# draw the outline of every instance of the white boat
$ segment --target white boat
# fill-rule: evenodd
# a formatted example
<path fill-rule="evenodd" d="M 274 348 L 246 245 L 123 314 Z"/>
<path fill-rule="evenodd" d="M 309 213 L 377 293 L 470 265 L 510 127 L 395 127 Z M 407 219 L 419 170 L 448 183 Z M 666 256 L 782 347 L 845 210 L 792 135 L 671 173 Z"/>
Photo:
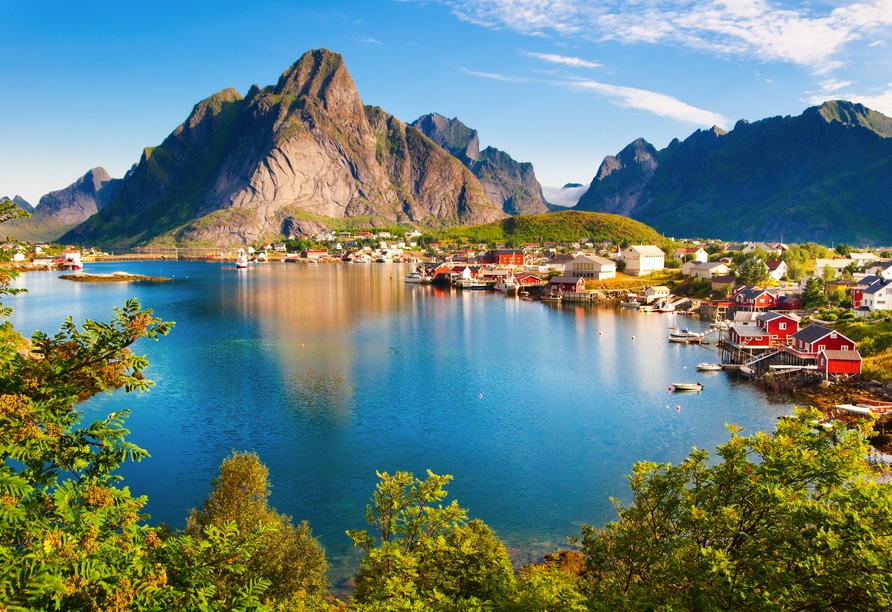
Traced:
<path fill-rule="evenodd" d="M 406 283 L 419 284 L 429 284 L 431 279 L 429 277 L 418 271 L 414 271 L 404 277 Z"/>
<path fill-rule="evenodd" d="M 454 282 L 454 286 L 461 289 L 478 290 L 484 290 L 488 287 L 486 284 L 475 279 L 460 279 Z"/>
<path fill-rule="evenodd" d="M 673 391 L 702 391 L 702 384 L 698 383 L 673 383 Z"/>
<path fill-rule="evenodd" d="M 695 366 L 698 371 L 720 371 L 724 368 L 719 364 L 705 363 L 700 363 Z"/>
<path fill-rule="evenodd" d="M 650 305 L 646 304 L 643 304 L 638 307 L 639 312 L 654 312 L 654 307 Z"/>
<path fill-rule="evenodd" d="M 247 256 L 241 253 L 236 260 L 236 269 L 247 269 L 248 263 Z"/>
<path fill-rule="evenodd" d="M 620 306 L 625 307 L 627 307 L 636 308 L 640 306 L 640 304 L 637 300 L 629 298 L 620 302 Z"/>
<path fill-rule="evenodd" d="M 516 293 L 518 289 L 518 285 L 514 279 L 509 277 L 501 279 L 495 284 L 494 289 L 497 292 L 512 293 Z"/>
<path fill-rule="evenodd" d="M 562 294 L 556 294 L 554 295 L 550 294 L 546 294 L 539 297 L 542 302 L 556 303 L 560 303 L 562 300 Z"/>
<path fill-rule="evenodd" d="M 658 312 L 665 313 L 675 312 L 675 306 L 668 302 L 669 301 L 665 301 L 660 304 L 658 308 L 657 307 Z"/>
<path fill-rule="evenodd" d="M 701 335 L 687 329 L 681 329 L 675 328 L 675 331 L 671 333 L 668 338 L 669 342 L 680 343 L 688 343 L 692 340 L 701 338 Z"/>

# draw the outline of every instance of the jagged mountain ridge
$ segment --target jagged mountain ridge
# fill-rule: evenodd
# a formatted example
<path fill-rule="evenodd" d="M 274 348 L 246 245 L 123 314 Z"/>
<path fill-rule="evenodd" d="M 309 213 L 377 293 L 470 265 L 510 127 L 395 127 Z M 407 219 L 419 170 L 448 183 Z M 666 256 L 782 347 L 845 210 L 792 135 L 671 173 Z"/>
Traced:
<path fill-rule="evenodd" d="M 480 181 L 487 196 L 492 203 L 510 215 L 525 214 L 540 214 L 548 211 L 542 195 L 542 190 L 531 163 L 518 162 L 505 152 L 490 146 L 480 152 L 478 131 L 468 127 L 456 118 L 449 119 L 435 112 L 421 117 L 411 124 L 469 168 Z"/>
<path fill-rule="evenodd" d="M 739 121 L 730 133 L 718 128 L 697 131 L 683 141 L 674 140 L 660 152 L 640 138 L 616 155 L 604 159 L 588 191 L 574 209 L 627 215 L 671 236 L 718 236 L 733 240 L 784 240 L 792 242 L 847 242 L 851 244 L 892 244 L 892 125 L 892 120 L 859 104 L 834 100 L 806 110 L 798 117 L 774 117 L 755 122 Z"/>
<path fill-rule="evenodd" d="M 25 210 L 31 213 L 31 217 L 12 220 L 6 224 L 10 235 L 20 240 L 39 241 L 51 241 L 55 240 L 103 208 L 119 194 L 124 184 L 124 180 L 112 178 L 104 168 L 98 167 L 90 170 L 64 189 L 53 191 L 41 197 L 36 207 L 31 208 L 29 204 L 17 196 L 13 201 Z"/>
<path fill-rule="evenodd" d="M 13 198 L 9 198 L 8 196 L 0 197 L 0 202 L 10 201 L 18 207 L 26 212 L 30 213 L 34 211 L 34 207 L 29 203 L 25 199 L 18 195 Z"/>
<path fill-rule="evenodd" d="M 474 175 L 422 134 L 379 109 L 364 106 L 340 55 L 321 48 L 306 53 L 282 75 L 275 86 L 252 86 L 244 98 L 232 88 L 219 92 L 196 105 L 187 119 L 159 147 L 147 148 L 117 198 L 100 212 L 65 236 L 64 240 L 126 246 L 151 242 L 203 243 L 218 244 L 248 243 L 286 233 L 303 222 L 353 218 L 372 226 L 404 221 L 426 226 L 483 223 L 505 217 L 503 212 L 491 204 Z"/>

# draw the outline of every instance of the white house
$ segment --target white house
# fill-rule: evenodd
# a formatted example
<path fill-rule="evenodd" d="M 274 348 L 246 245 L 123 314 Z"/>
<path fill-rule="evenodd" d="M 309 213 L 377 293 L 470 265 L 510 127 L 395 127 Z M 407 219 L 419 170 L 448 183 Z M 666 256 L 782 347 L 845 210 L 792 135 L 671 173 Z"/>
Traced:
<path fill-rule="evenodd" d="M 822 278 L 826 267 L 833 268 L 835 276 L 839 276 L 845 268 L 853 263 L 853 260 L 840 258 L 832 259 L 828 259 L 816 258 L 814 266 L 814 276 Z"/>
<path fill-rule="evenodd" d="M 579 277 L 598 280 L 614 278 L 616 274 L 616 263 L 608 259 L 596 256 L 581 256 L 575 258 L 565 264 L 566 276 L 573 277 Z"/>
<path fill-rule="evenodd" d="M 704 262 L 708 261 L 708 253 L 703 248 L 697 247 L 689 247 L 687 248 L 677 248 L 673 253 L 673 259 L 684 261 L 690 256 L 689 259 L 696 262 Z"/>
<path fill-rule="evenodd" d="M 669 287 L 661 286 L 650 286 L 644 290 L 643 294 L 648 300 L 665 298 L 669 297 L 670 293 Z"/>
<path fill-rule="evenodd" d="M 621 258 L 626 264 L 625 274 L 636 276 L 642 276 L 647 275 L 655 271 L 664 269 L 665 254 L 660 248 L 652 245 L 631 245 L 622 251 Z"/>
<path fill-rule="evenodd" d="M 721 262 L 705 262 L 703 263 L 698 263 L 691 268 L 690 276 L 693 277 L 703 278 L 708 280 L 718 276 L 722 276 L 728 274 L 730 270 L 727 265 Z"/>
<path fill-rule="evenodd" d="M 871 311 L 886 310 L 892 310 L 892 281 L 885 279 L 880 279 L 864 289 L 862 295 L 861 306 L 866 308 Z"/>
<path fill-rule="evenodd" d="M 786 262 L 782 260 L 769 260 L 765 262 L 769 272 L 769 278 L 776 281 L 779 281 L 788 274 L 788 268 Z"/>

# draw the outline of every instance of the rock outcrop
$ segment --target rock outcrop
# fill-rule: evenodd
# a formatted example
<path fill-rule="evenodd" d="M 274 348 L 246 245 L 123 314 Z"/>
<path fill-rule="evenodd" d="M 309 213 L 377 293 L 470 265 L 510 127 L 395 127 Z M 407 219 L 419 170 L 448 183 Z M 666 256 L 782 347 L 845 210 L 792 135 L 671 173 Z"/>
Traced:
<path fill-rule="evenodd" d="M 466 126 L 456 118 L 450 119 L 434 113 L 419 118 L 411 124 L 438 145 L 462 162 L 479 180 L 486 195 L 492 203 L 509 215 L 528 214 L 538 214 L 548 212 L 539 183 L 536 178 L 532 164 L 518 162 L 505 152 L 490 146 L 480 152 L 478 132 Z"/>
<path fill-rule="evenodd" d="M 187 119 L 159 147 L 147 148 L 117 199 L 100 213 L 65 237 L 68 241 L 135 244 L 168 239 L 182 243 L 245 244 L 292 233 L 308 220 L 324 225 L 327 219 L 362 218 L 364 224 L 383 225 L 398 221 L 434 226 L 491 222 L 505 215 L 488 201 L 478 180 L 428 139 L 380 110 L 365 108 L 340 55 L 324 49 L 307 52 L 281 76 L 275 86 L 252 86 L 245 99 L 231 87 L 197 104 Z"/>
<path fill-rule="evenodd" d="M 34 211 L 34 207 L 28 203 L 25 199 L 18 195 L 11 199 L 8 197 L 0 197 L 0 202 L 10 201 L 18 207 L 26 212 L 30 213 Z"/>
<path fill-rule="evenodd" d="M 789 242 L 844 242 L 857 245 L 888 244 L 892 229 L 892 119 L 855 103 L 835 101 L 807 109 L 798 117 L 775 117 L 752 123 L 740 120 L 729 133 L 718 128 L 699 130 L 683 141 L 674 140 L 660 151 L 639 138 L 615 157 L 606 157 L 592 183 L 575 208 L 580 210 L 623 214 L 647 224 L 666 235 L 682 237 L 717 236 L 732 240 L 783 240 Z"/>
<path fill-rule="evenodd" d="M 49 216 L 62 225 L 73 225 L 84 221 L 103 208 L 118 195 L 123 185 L 121 179 L 112 179 L 103 167 L 97 167 L 92 169 L 73 183 L 64 189 L 51 192 L 41 197 L 36 209 Z"/>

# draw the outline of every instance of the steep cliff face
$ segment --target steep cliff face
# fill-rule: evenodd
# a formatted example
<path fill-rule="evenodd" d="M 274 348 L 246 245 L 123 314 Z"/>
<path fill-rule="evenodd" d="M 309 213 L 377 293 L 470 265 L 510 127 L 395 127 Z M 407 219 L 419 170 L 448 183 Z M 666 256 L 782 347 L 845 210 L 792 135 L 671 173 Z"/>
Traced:
<path fill-rule="evenodd" d="M 480 152 L 477 131 L 466 126 L 456 118 L 450 120 L 434 112 L 417 119 L 412 125 L 441 147 L 462 162 L 479 180 L 486 195 L 492 203 L 510 215 L 543 213 L 548 211 L 543 198 L 541 187 L 536 178 L 532 164 L 517 162 L 506 153 L 490 146 Z"/>
<path fill-rule="evenodd" d="M 618 212 L 648 224 L 669 236 L 718 236 L 733 240 L 750 239 L 885 244 L 892 241 L 892 191 L 892 140 L 884 136 L 892 132 L 892 120 L 855 103 L 837 101 L 808 109 L 799 117 L 775 117 L 752 123 L 740 120 L 731 132 L 714 129 L 696 132 L 682 142 L 675 140 L 658 153 L 643 141 L 636 141 L 615 159 L 606 158 L 591 187 L 576 206 L 579 210 Z M 631 149 L 648 151 L 646 155 L 628 155 Z"/>
<path fill-rule="evenodd" d="M 404 221 L 438 225 L 445 223 L 491 221 L 504 216 L 483 197 L 475 197 L 474 190 L 483 191 L 472 176 L 453 171 L 440 172 L 447 166 L 439 162 L 448 157 L 431 142 L 414 143 L 405 126 L 375 130 L 340 55 L 323 49 L 308 52 L 282 74 L 275 86 L 252 87 L 244 99 L 230 88 L 198 104 L 185 122 L 158 147 L 147 149 L 122 194 L 110 207 L 71 234 L 81 241 L 107 242 L 122 234 L 132 243 L 169 240 L 217 244 L 247 243 L 292 232 L 308 219 L 323 224 L 325 220 L 361 217 L 364 223 L 375 225 Z M 402 150 L 381 156 L 381 143 L 392 130 L 404 132 Z M 395 173 L 399 162 L 391 157 L 412 154 L 402 161 L 409 170 Z"/>
<path fill-rule="evenodd" d="M 28 203 L 25 199 L 18 195 L 11 199 L 8 196 L 0 197 L 0 202 L 10 201 L 14 204 L 19 208 L 29 213 L 33 212 L 34 207 Z"/>
<path fill-rule="evenodd" d="M 104 168 L 98 167 L 91 170 L 64 189 L 51 192 L 41 197 L 37 209 L 53 218 L 62 225 L 72 225 L 82 222 L 106 206 L 120 192 L 122 185 L 122 179 L 112 179 Z"/>

